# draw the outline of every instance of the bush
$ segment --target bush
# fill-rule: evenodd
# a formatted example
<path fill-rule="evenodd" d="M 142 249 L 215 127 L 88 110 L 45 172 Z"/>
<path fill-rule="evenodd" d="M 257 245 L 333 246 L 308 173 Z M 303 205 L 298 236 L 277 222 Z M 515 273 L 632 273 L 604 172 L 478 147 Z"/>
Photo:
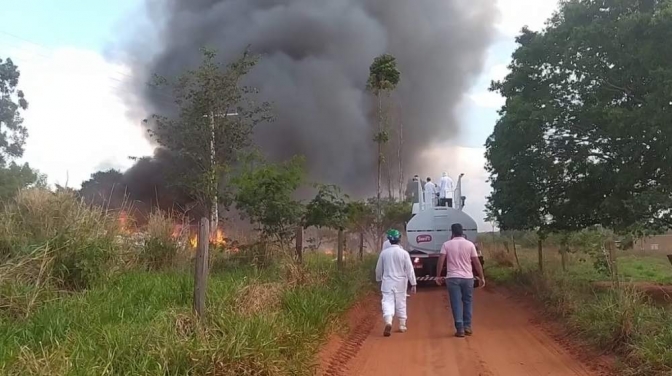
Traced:
<path fill-rule="evenodd" d="M 22 264 L 21 259 L 25 257 L 32 258 L 37 249 L 44 250 L 43 256 L 52 259 L 46 272 L 60 288 L 75 290 L 85 289 L 101 278 L 105 276 L 120 247 L 117 237 L 120 233 L 120 225 L 117 216 L 102 209 L 88 206 L 72 194 L 65 192 L 55 193 L 42 189 L 30 189 L 19 192 L 15 199 L 4 207 L 0 213 L 0 239 L 3 239 L 1 249 L 5 262 L 12 260 L 10 264 Z"/>
<path fill-rule="evenodd" d="M 140 259 L 142 263 L 152 270 L 160 270 L 174 265 L 174 262 L 181 248 L 178 243 L 178 239 L 181 234 L 174 234 L 175 226 L 173 219 L 168 215 L 160 211 L 151 212 L 148 222 L 147 233 L 140 255 Z"/>

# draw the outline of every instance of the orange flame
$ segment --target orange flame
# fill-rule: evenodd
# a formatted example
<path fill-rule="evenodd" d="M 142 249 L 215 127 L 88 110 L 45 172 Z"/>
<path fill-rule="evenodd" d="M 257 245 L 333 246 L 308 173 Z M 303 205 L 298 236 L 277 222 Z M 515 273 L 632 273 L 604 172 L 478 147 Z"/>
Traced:
<path fill-rule="evenodd" d="M 129 232 L 128 225 L 128 216 L 126 212 L 127 211 L 121 211 L 119 214 L 119 221 L 120 227 L 122 232 L 127 233 Z"/>
<path fill-rule="evenodd" d="M 211 234 L 210 239 L 210 244 L 215 245 L 220 245 L 225 246 L 227 243 L 224 233 L 221 229 L 217 229 L 217 231 Z M 189 237 L 189 243 L 192 248 L 196 248 L 198 244 L 198 234 L 194 234 Z"/>
<path fill-rule="evenodd" d="M 210 240 L 211 244 L 218 245 L 224 245 L 226 244 L 226 240 L 224 236 L 224 234 L 222 230 L 218 228 L 214 234 L 213 233 Z"/>

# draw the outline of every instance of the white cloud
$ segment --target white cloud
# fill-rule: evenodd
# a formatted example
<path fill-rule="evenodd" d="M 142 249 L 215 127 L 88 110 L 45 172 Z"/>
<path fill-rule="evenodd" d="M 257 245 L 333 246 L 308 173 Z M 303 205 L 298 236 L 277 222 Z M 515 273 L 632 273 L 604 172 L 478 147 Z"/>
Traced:
<path fill-rule="evenodd" d="M 534 30 L 539 30 L 544 27 L 545 22 L 557 8 L 558 4 L 558 0 L 496 0 L 501 13 L 500 21 L 497 26 L 501 33 L 511 37 L 517 35 L 523 26 L 527 26 Z"/>
<path fill-rule="evenodd" d="M 502 80 L 509 74 L 510 70 L 506 64 L 497 64 L 493 66 L 492 66 L 487 74 L 489 79 L 492 81 L 498 81 Z"/>
<path fill-rule="evenodd" d="M 505 101 L 503 97 L 496 93 L 491 92 L 487 91 L 481 91 L 479 92 L 470 94 L 468 97 L 478 107 L 497 110 L 501 108 Z"/>
<path fill-rule="evenodd" d="M 47 175 L 50 183 L 67 184 L 75 188 L 101 167 L 126 169 L 133 163 L 126 157 L 149 155 L 152 151 L 139 124 L 132 124 L 126 116 L 127 110 L 118 93 L 122 90 L 121 82 L 128 71 L 124 66 L 108 63 L 96 52 L 72 48 L 60 48 L 52 51 L 38 50 L 26 47 L 8 52 L 21 71 L 20 86 L 29 102 L 29 107 L 24 116 L 29 135 L 23 160 Z"/>

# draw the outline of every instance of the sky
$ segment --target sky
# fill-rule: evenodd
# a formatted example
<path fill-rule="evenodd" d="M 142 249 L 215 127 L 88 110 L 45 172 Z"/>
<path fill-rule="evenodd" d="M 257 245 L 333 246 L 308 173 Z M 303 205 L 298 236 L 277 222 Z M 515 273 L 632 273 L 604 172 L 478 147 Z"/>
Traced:
<path fill-rule="evenodd" d="M 131 120 L 122 98 L 126 94 L 122 82 L 132 73 L 113 56 L 114 45 L 121 42 L 125 24 L 142 22 L 141 0 L 92 1 L 88 0 L 0 0 L 0 7 L 3 11 L 3 22 L 0 26 L 0 58 L 11 57 L 21 70 L 20 87 L 25 93 L 30 105 L 24 116 L 29 135 L 23 160 L 47 175 L 50 184 L 67 185 L 76 188 L 98 170 L 113 168 L 124 170 L 132 165 L 131 156 L 144 156 L 152 153 L 138 120 Z M 423 158 L 443 161 L 451 175 L 464 172 L 463 193 L 467 198 L 465 211 L 472 216 L 483 230 L 489 230 L 491 225 L 483 222 L 484 205 L 490 190 L 484 166 L 484 142 L 492 131 L 504 99 L 487 90 L 491 81 L 505 77 L 510 57 L 516 46 L 513 39 L 524 25 L 538 31 L 557 6 L 557 0 L 492 0 L 497 2 L 501 14 L 497 26 L 500 35 L 490 48 L 482 74 L 469 92 L 465 92 L 460 111 L 461 132 L 458 138 L 434 149 L 427 150 Z"/>

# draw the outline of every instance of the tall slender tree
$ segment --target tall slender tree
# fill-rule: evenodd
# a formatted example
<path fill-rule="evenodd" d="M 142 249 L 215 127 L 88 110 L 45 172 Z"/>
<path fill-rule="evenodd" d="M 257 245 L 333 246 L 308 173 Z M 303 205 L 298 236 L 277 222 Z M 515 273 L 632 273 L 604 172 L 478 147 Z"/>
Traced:
<path fill-rule="evenodd" d="M 376 203 L 378 223 L 381 223 L 381 193 L 382 167 L 385 162 L 384 153 L 384 145 L 387 144 L 390 138 L 387 125 L 389 115 L 387 105 L 388 100 L 392 91 L 396 88 L 400 81 L 400 71 L 397 69 L 396 58 L 389 54 L 384 54 L 375 58 L 370 67 L 370 72 L 367 84 L 368 90 L 376 97 L 377 105 L 377 122 L 378 127 L 373 139 L 377 146 L 377 189 L 376 193 L 377 205 Z"/>
<path fill-rule="evenodd" d="M 154 84 L 160 86 L 168 85 L 172 89 L 178 116 L 153 115 L 154 124 L 150 132 L 160 145 L 174 153 L 181 166 L 177 183 L 188 189 L 195 198 L 209 207 L 211 228 L 218 227 L 219 212 L 218 207 L 221 202 L 228 202 L 231 191 L 221 184 L 227 180 L 229 170 L 238 161 L 242 151 L 251 146 L 251 138 L 253 129 L 258 123 L 271 120 L 269 103 L 258 103 L 254 101 L 255 88 L 242 86 L 241 81 L 258 62 L 257 57 L 246 52 L 232 63 L 225 65 L 219 62 L 215 51 L 203 48 L 203 60 L 197 69 L 187 71 L 173 81 L 157 75 Z"/>

